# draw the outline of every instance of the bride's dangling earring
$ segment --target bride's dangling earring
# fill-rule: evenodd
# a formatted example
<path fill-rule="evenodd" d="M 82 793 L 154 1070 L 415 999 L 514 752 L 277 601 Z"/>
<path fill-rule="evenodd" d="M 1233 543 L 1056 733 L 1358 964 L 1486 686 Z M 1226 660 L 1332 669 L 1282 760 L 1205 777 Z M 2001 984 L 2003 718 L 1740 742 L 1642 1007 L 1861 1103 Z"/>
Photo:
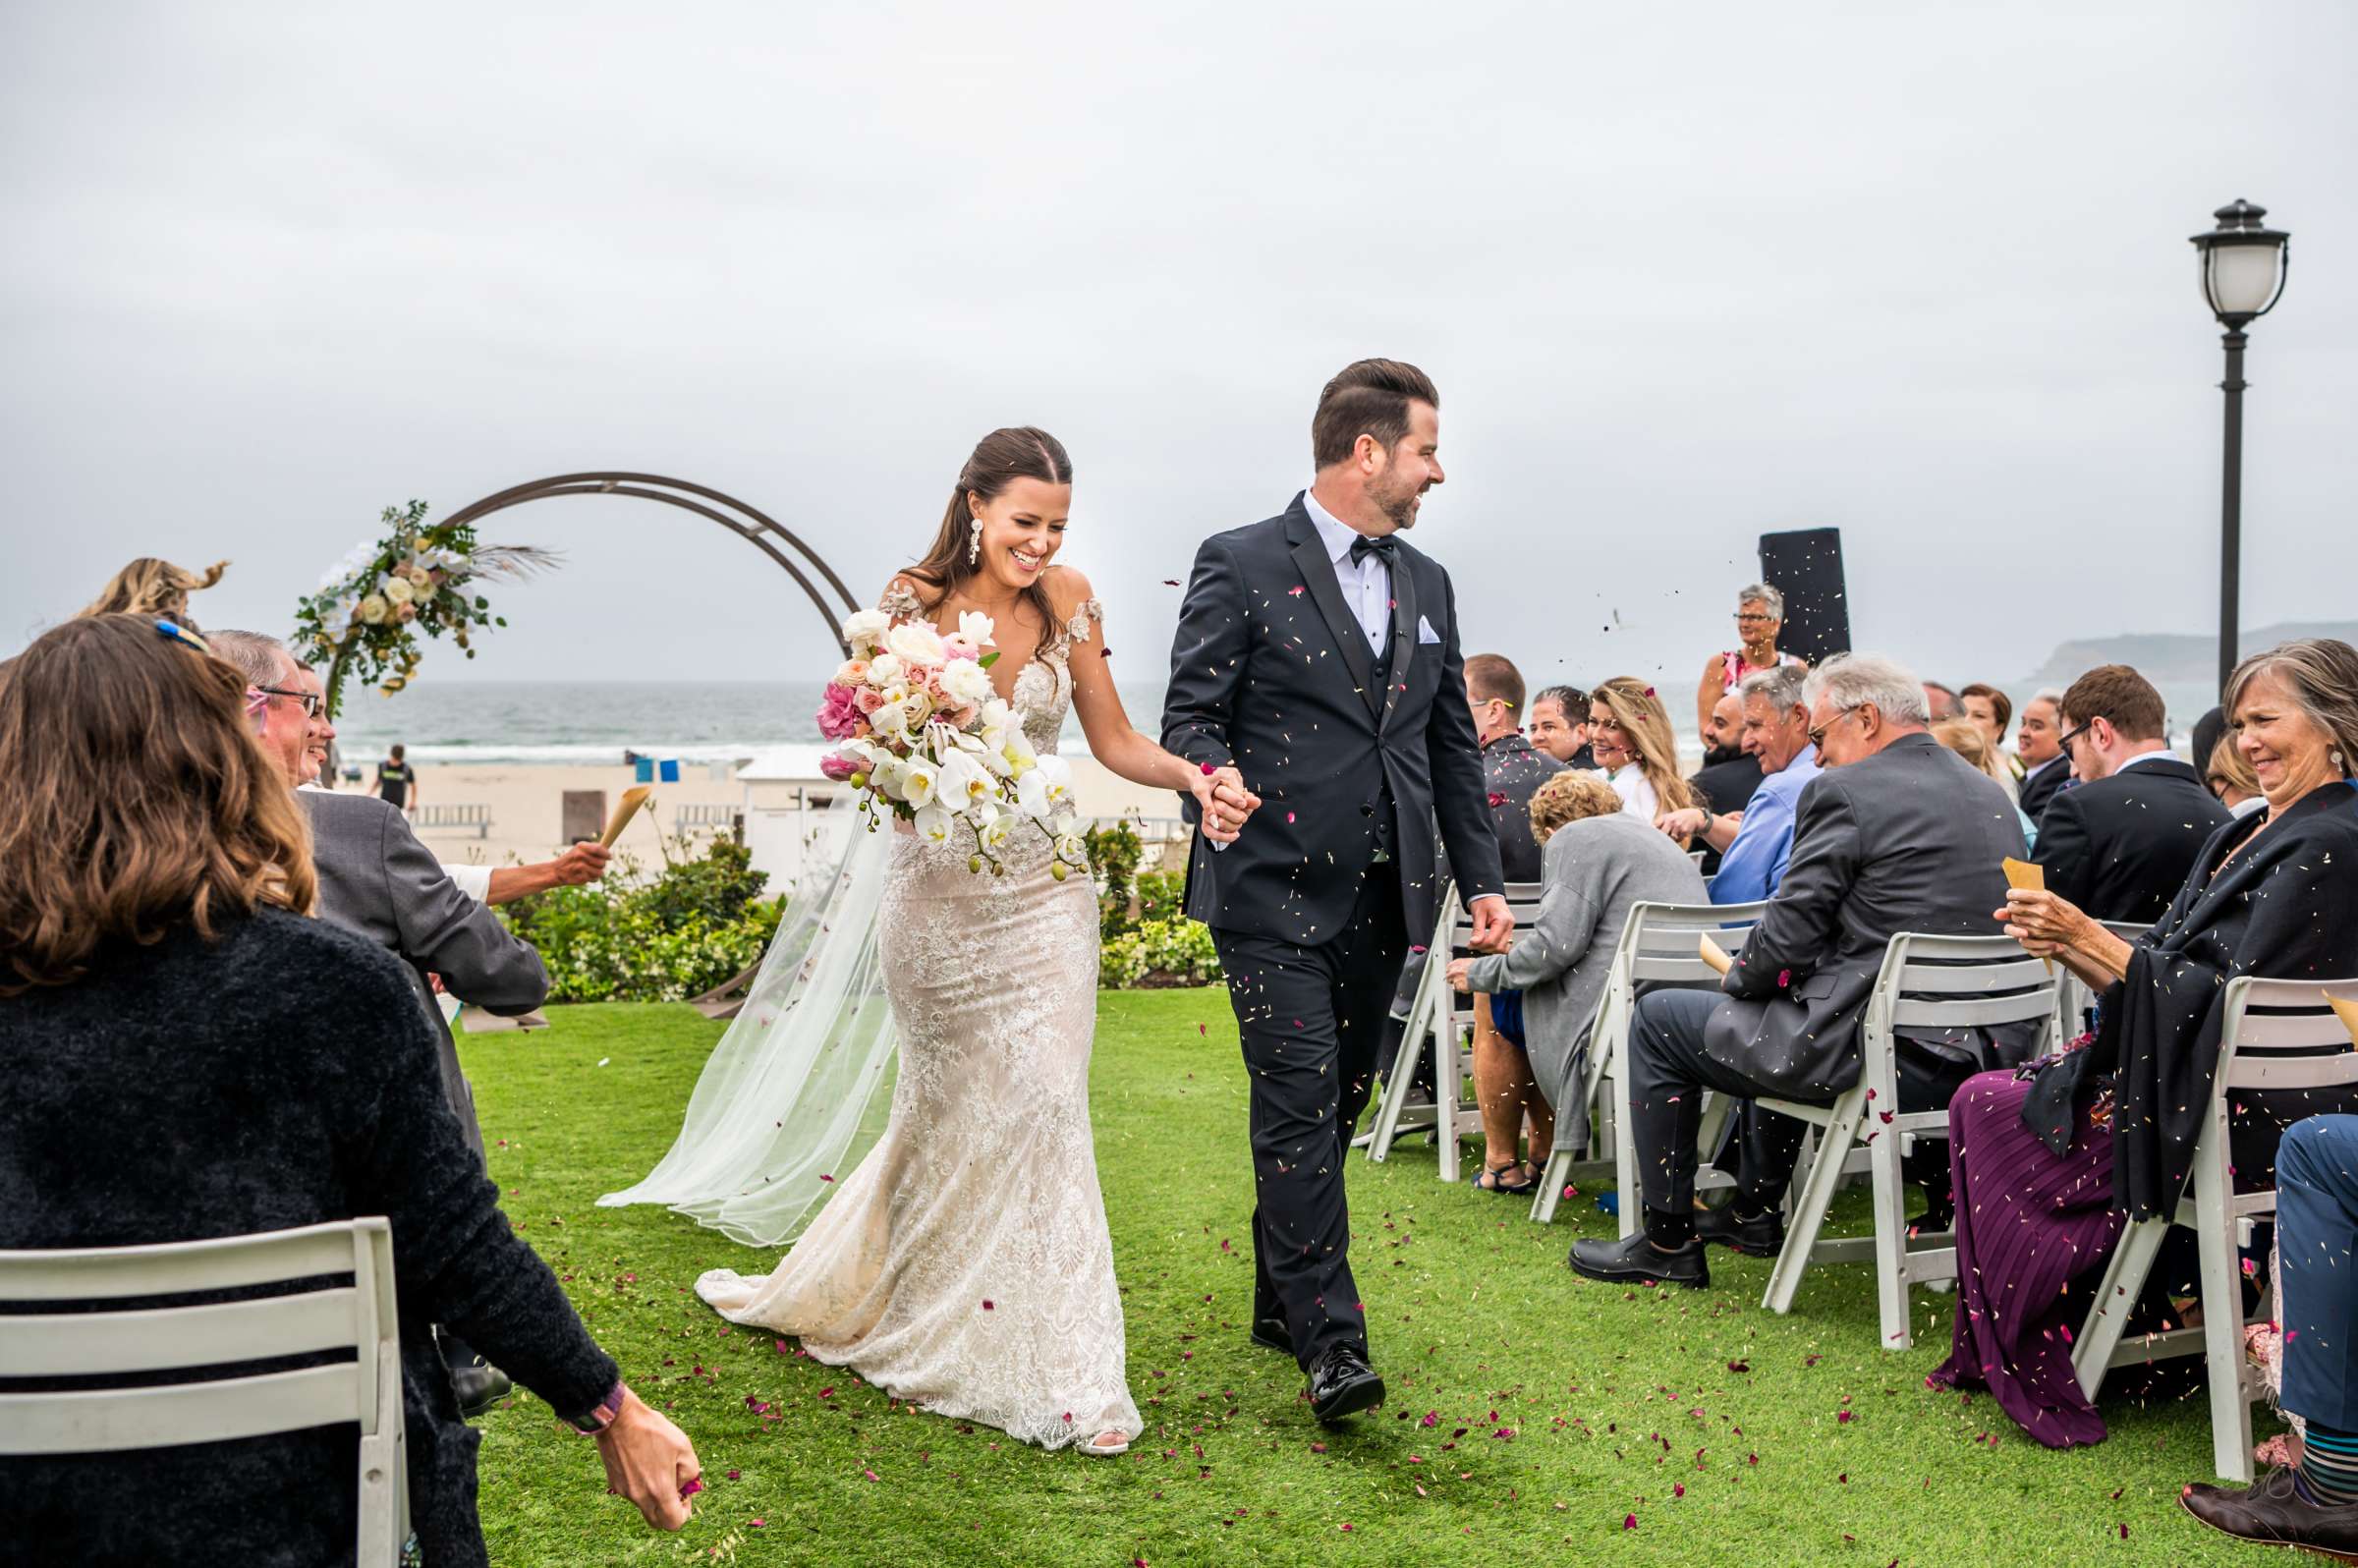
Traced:
<path fill-rule="evenodd" d="M 978 565 L 982 543 L 983 521 L 978 516 L 972 519 L 970 527 L 970 545 L 967 556 L 970 567 Z"/>

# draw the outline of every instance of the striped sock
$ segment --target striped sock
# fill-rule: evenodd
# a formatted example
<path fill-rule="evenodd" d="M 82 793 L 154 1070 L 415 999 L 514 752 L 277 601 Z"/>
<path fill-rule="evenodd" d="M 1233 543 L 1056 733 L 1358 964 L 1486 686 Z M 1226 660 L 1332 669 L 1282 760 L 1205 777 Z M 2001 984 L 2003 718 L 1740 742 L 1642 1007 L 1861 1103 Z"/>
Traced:
<path fill-rule="evenodd" d="M 2305 1500 L 2318 1506 L 2338 1507 L 2358 1504 L 2358 1433 L 2340 1431 L 2310 1422 L 2303 1435 L 2303 1452 L 2294 1478 L 2296 1489 Z"/>

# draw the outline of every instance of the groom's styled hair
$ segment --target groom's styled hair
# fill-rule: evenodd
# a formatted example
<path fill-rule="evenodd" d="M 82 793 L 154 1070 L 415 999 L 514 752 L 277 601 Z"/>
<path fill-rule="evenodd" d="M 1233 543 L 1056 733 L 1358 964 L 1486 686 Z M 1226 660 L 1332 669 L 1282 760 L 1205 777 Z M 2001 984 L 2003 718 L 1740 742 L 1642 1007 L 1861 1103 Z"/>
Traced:
<path fill-rule="evenodd" d="M 1361 434 L 1372 435 L 1388 451 L 1409 433 L 1409 405 L 1419 400 L 1438 409 L 1438 393 L 1431 377 L 1410 363 L 1385 359 L 1367 359 L 1348 365 L 1329 380 L 1322 389 L 1313 422 L 1314 468 L 1324 469 L 1349 459 Z"/>

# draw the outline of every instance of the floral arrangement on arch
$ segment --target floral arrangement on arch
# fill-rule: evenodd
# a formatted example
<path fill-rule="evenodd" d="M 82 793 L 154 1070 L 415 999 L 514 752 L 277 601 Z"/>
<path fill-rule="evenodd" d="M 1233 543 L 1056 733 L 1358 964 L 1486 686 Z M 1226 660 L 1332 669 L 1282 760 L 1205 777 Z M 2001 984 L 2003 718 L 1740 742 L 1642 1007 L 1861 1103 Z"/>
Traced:
<path fill-rule="evenodd" d="M 294 640 L 301 654 L 326 666 L 324 685 L 329 714 L 339 712 L 342 687 L 349 678 L 376 686 L 388 697 L 404 689 L 418 670 L 422 654 L 420 638 L 449 635 L 472 660 L 471 634 L 508 623 L 490 612 L 488 598 L 471 588 L 488 576 L 520 579 L 557 564 L 557 554 L 532 546 L 479 545 L 472 524 L 427 524 L 426 503 L 413 499 L 406 507 L 386 507 L 381 520 L 388 530 L 381 538 L 358 545 L 324 573 L 317 591 L 298 604 Z"/>
<path fill-rule="evenodd" d="M 1056 881 L 1088 868 L 1087 846 L 1075 830 L 1070 764 L 1058 756 L 1038 755 L 1012 708 L 990 682 L 992 620 L 977 612 L 961 613 L 957 630 L 945 635 L 924 621 L 895 621 L 881 610 L 863 610 L 846 619 L 841 630 L 851 654 L 829 681 L 817 718 L 822 735 L 840 745 L 820 765 L 825 774 L 865 792 L 861 803 L 874 830 L 880 811 L 910 821 L 920 837 L 935 844 L 972 843 L 969 871 L 1004 874 L 998 852 L 1027 824 L 1048 838 L 1055 854 L 1048 870 Z"/>

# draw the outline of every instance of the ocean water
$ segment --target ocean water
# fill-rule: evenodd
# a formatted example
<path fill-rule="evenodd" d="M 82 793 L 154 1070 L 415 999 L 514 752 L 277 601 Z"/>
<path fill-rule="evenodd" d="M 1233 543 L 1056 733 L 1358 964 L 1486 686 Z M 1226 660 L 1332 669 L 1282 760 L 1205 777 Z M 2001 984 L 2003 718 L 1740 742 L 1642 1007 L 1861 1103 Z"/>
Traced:
<path fill-rule="evenodd" d="M 820 743 L 815 721 L 821 691 L 819 682 L 435 682 L 429 678 L 390 699 L 370 689 L 347 693 L 338 725 L 340 754 L 347 763 L 374 759 L 393 743 L 403 744 L 410 759 L 423 763 L 509 763 L 618 764 L 626 751 L 691 762 L 741 759 L 772 745 Z M 1162 688 L 1124 684 L 1120 693 L 1133 723 L 1151 734 L 1158 728 Z M 1081 740 L 1078 721 L 1068 717 L 1064 737 L 1069 746 Z"/>

